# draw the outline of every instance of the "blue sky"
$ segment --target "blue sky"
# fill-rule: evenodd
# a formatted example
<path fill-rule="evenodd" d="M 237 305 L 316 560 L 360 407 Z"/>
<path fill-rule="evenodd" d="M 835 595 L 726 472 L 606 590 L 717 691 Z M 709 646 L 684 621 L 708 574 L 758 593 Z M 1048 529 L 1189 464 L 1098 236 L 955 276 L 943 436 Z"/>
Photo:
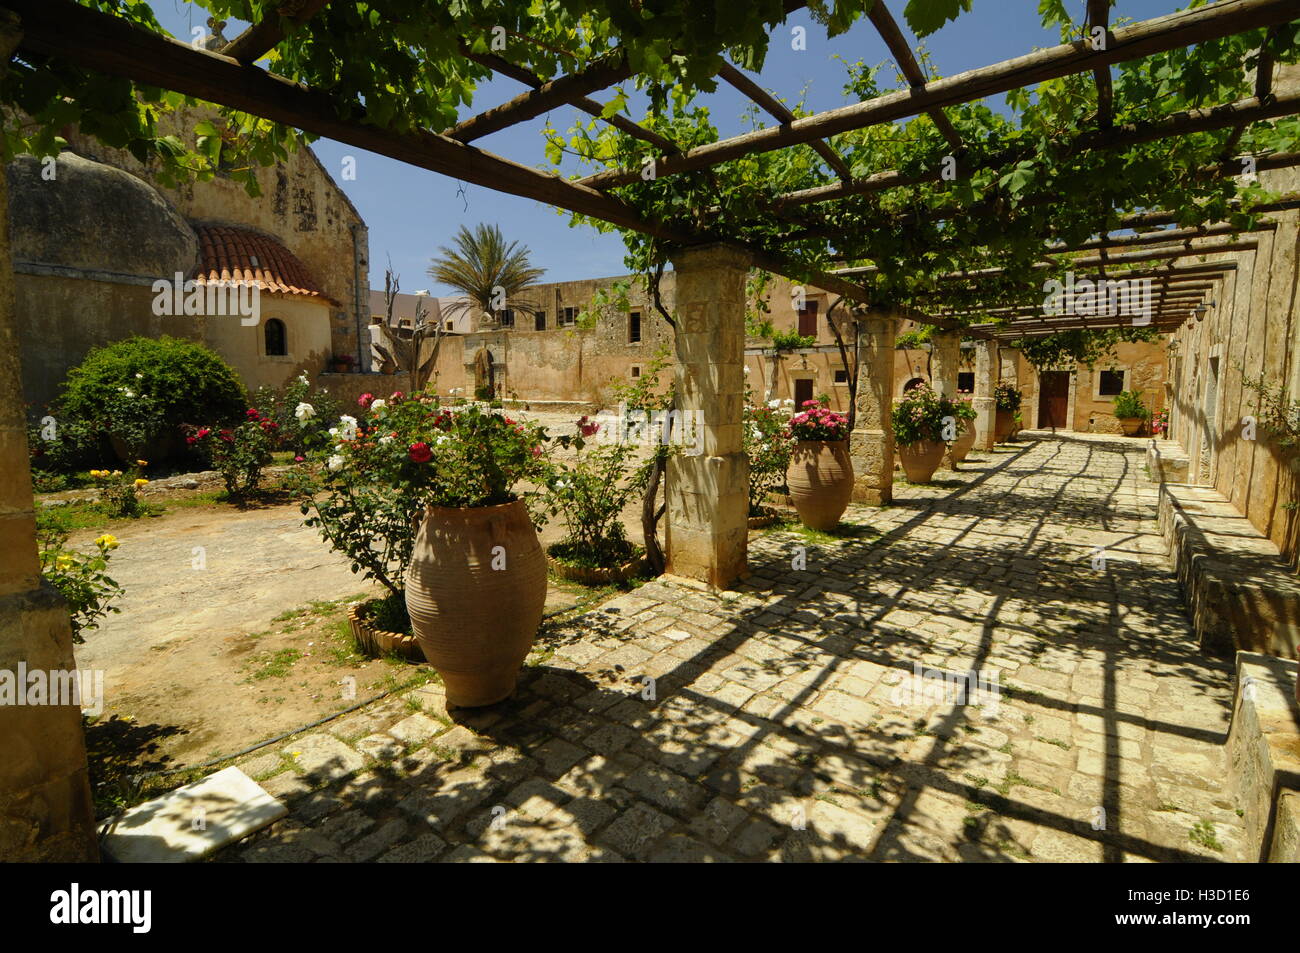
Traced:
<path fill-rule="evenodd" d="M 382 286 L 384 268 L 389 258 L 405 292 L 427 288 L 437 295 L 450 293 L 426 277 L 429 259 L 450 240 L 459 225 L 492 222 L 530 249 L 534 264 L 546 270 L 546 282 L 624 274 L 622 240 L 615 234 L 602 235 L 589 228 L 569 228 L 566 215 L 531 200 L 498 193 L 329 140 L 318 140 L 312 147 L 338 181 L 345 157 L 355 157 L 356 180 L 339 182 L 366 220 L 370 232 L 371 284 Z M 791 104 L 804 94 L 806 106 L 819 111 L 843 105 L 844 65 L 833 57 L 876 64 L 890 61 L 888 50 L 867 21 L 833 40 L 804 13 L 796 13 L 776 32 L 759 83 Z M 974 10 L 933 35 L 924 43 L 940 73 L 949 75 L 1019 55 L 1059 42 L 1056 34 L 1039 26 L 1036 0 L 974 0 Z M 474 144 L 524 164 L 544 167 L 542 117 L 484 138 Z M 201 7 L 183 0 L 151 0 L 160 23 L 179 38 L 190 39 L 192 27 L 203 27 L 209 14 Z M 741 118 L 749 102 L 724 83 L 705 99 L 723 137 L 744 131 Z M 1185 0 L 1121 0 L 1111 16 L 1140 20 L 1167 14 L 1187 5 Z M 502 77 L 480 88 L 474 103 L 474 112 L 497 105 L 525 90 L 520 84 Z M 569 106 L 549 114 L 554 127 L 566 130 L 578 113 Z M 887 0 L 914 49 L 918 45 L 902 19 L 903 0 Z M 807 50 L 792 50 L 791 27 L 806 27 Z M 1081 20 L 1086 0 L 1067 0 L 1067 7 Z M 232 39 L 243 26 L 232 21 L 224 33 Z M 639 104 L 633 103 L 633 118 L 640 117 Z"/>

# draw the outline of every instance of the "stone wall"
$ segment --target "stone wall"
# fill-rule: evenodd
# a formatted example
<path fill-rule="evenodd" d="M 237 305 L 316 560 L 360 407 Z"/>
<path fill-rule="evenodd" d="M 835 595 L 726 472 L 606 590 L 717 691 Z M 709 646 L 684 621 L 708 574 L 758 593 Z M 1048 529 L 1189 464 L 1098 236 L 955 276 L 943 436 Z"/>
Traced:
<path fill-rule="evenodd" d="M 1244 418 L 1259 415 L 1258 395 L 1243 383 L 1243 378 L 1267 378 L 1273 387 L 1286 386 L 1290 401 L 1300 393 L 1300 318 L 1297 307 L 1297 246 L 1300 241 L 1300 212 L 1290 211 L 1269 215 L 1280 223 L 1275 230 L 1256 233 L 1257 249 L 1212 258 L 1235 261 L 1238 268 L 1216 283 L 1211 295 L 1216 304 L 1201 321 L 1182 325 L 1172 337 L 1168 392 L 1173 436 L 1189 453 L 1191 481 L 1214 486 L 1278 547 L 1293 568 L 1300 554 L 1296 510 L 1287 507 L 1297 499 L 1298 458 L 1259 427 L 1253 440 Z M 1285 192 L 1300 189 L 1300 169 L 1263 172 L 1260 181 L 1271 190 Z"/>

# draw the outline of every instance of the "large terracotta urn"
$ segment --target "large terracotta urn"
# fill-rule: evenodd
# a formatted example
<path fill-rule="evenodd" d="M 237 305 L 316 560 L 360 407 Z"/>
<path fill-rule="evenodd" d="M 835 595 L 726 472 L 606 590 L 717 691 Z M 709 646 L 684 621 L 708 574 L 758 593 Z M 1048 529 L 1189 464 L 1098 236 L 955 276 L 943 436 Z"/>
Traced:
<path fill-rule="evenodd" d="M 837 526 L 851 498 L 854 479 L 854 473 L 846 441 L 797 441 L 787 471 L 787 483 L 791 499 L 803 524 L 811 529 L 826 531 Z"/>
<path fill-rule="evenodd" d="M 928 483 L 939 466 L 947 449 L 947 445 L 940 441 L 923 440 L 907 445 L 897 446 L 898 455 L 908 481 L 912 483 Z"/>
<path fill-rule="evenodd" d="M 1141 429 L 1143 424 L 1143 418 L 1137 417 L 1132 418 L 1117 418 L 1123 434 L 1129 436 L 1137 435 Z"/>
<path fill-rule="evenodd" d="M 949 445 L 948 456 L 952 462 L 958 463 L 964 460 L 973 446 L 976 438 L 975 422 L 968 420 L 963 422 L 964 429 L 953 443 Z"/>
<path fill-rule="evenodd" d="M 998 408 L 995 417 L 995 442 L 1000 443 L 1006 441 L 1016 429 L 1015 418 L 1015 412 Z"/>
<path fill-rule="evenodd" d="M 504 504 L 471 508 L 429 507 L 417 532 L 406 580 L 406 601 L 415 634 L 427 660 L 442 675 L 449 707 L 479 707 L 499 702 L 513 693 L 520 667 L 531 648 L 542 617 L 547 589 L 547 560 L 522 500 Z"/>

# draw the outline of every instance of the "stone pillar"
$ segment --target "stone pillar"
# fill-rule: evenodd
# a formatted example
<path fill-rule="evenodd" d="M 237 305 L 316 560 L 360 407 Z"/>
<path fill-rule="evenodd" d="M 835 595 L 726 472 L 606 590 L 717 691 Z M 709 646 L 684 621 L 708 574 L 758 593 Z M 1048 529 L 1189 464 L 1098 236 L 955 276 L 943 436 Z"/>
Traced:
<path fill-rule="evenodd" d="M 891 416 L 893 403 L 895 344 L 899 320 L 893 312 L 873 312 L 861 319 L 858 353 L 859 366 L 854 429 L 850 437 L 850 453 L 855 475 L 852 501 L 880 505 L 892 502 L 894 450 Z"/>
<path fill-rule="evenodd" d="M 1019 377 L 1019 360 L 1021 352 L 1018 348 L 1002 346 L 999 350 L 1000 373 L 999 378 L 1000 382 L 1008 384 L 1022 391 L 1021 418 L 1021 427 L 1026 425 L 1029 409 L 1029 400 L 1028 395 L 1023 393 Z M 1012 438 L 1017 431 L 1013 428 L 1012 433 Z"/>
<path fill-rule="evenodd" d="M 999 380 L 1001 367 L 998 342 L 994 340 L 976 340 L 976 362 L 974 396 L 972 403 L 977 415 L 975 423 L 976 431 L 975 449 L 989 451 L 995 447 L 996 405 L 994 390 Z"/>
<path fill-rule="evenodd" d="M 961 335 L 958 330 L 934 331 L 931 340 L 931 386 L 937 393 L 954 400 L 957 395 Z"/>
<path fill-rule="evenodd" d="M 75 671 L 68 609 L 61 595 L 43 582 L 38 561 L 14 303 L 13 270 L 9 243 L 7 180 L 0 169 L 0 675 L 18 692 L 19 671 L 53 673 Z M 0 862 L 81 862 L 97 860 L 98 856 L 79 705 L 0 703 Z M 15 16 L 0 10 L 0 77 L 21 37 Z"/>
<path fill-rule="evenodd" d="M 673 256 L 676 284 L 676 381 L 678 405 L 694 426 L 692 451 L 671 456 L 667 471 L 666 571 L 703 581 L 718 588 L 730 587 L 747 571 L 748 461 L 742 447 L 742 411 L 744 396 L 745 285 L 750 263 L 744 252 L 719 244 L 689 248 Z"/>

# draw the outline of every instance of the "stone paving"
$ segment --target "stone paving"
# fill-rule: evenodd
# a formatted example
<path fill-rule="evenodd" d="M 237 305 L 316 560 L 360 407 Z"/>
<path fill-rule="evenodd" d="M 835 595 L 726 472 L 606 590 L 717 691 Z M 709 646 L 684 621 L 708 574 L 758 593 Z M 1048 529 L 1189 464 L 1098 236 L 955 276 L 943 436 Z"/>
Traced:
<path fill-rule="evenodd" d="M 738 592 L 714 594 L 675 579 L 659 579 L 543 635 L 511 702 L 448 719 L 437 687 L 382 701 L 250 758 L 242 766 L 291 809 L 289 816 L 215 858 L 222 861 L 735 861 L 756 860 L 1137 861 L 1236 860 L 1243 824 L 1225 784 L 1223 747 L 1231 701 L 1231 665 L 1198 653 L 1154 523 L 1155 490 L 1143 478 L 1143 441 L 1087 435 L 1031 433 L 925 488 L 899 483 L 891 508 L 850 507 L 845 538 L 820 540 L 790 529 L 751 535 L 751 577 Z M 974 670 L 974 686 L 955 677 Z"/>

